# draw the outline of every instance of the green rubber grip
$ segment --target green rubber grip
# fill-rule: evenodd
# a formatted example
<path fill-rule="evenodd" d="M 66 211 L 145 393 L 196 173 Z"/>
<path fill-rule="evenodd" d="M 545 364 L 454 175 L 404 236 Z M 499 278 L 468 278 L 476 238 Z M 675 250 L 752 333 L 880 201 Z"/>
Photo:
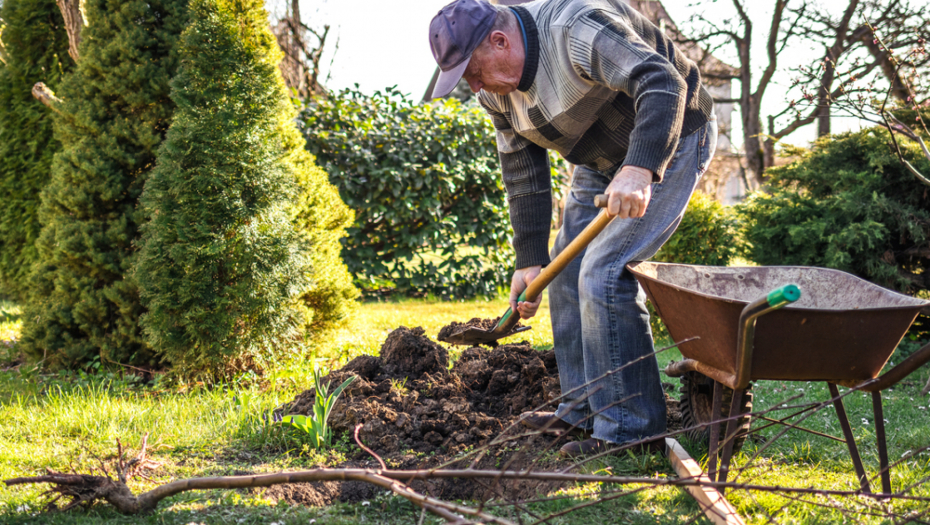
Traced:
<path fill-rule="evenodd" d="M 503 326 L 512 313 L 512 309 L 508 307 L 507 311 L 504 314 L 501 318 L 497 326 L 498 327 Z M 518 303 L 526 300 L 526 290 L 524 290 L 518 298 L 517 301 Z"/>
<path fill-rule="evenodd" d="M 792 303 L 798 300 L 801 296 L 801 292 L 798 286 L 794 284 L 789 284 L 771 291 L 767 296 L 767 301 L 770 306 L 774 307 L 788 303 Z"/>

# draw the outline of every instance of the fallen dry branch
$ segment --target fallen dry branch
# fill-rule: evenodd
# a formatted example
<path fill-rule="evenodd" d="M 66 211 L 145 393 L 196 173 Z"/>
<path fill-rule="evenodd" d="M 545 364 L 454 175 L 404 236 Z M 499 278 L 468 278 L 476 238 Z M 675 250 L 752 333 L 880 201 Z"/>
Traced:
<path fill-rule="evenodd" d="M 105 499 L 123 513 L 132 514 L 154 509 L 158 502 L 165 498 L 190 490 L 263 488 L 286 483 L 304 483 L 320 481 L 365 481 L 393 491 L 395 482 L 425 479 L 453 478 L 460 479 L 527 479 L 582 483 L 604 483 L 628 485 L 669 486 L 691 487 L 696 486 L 765 492 L 776 492 L 864 498 L 887 501 L 889 494 L 866 494 L 858 490 L 842 490 L 726 482 L 705 481 L 698 478 L 666 478 L 563 473 L 539 471 L 512 471 L 457 469 L 439 470 L 389 470 L 354 468 L 332 469 L 328 467 L 304 471 L 242 476 L 233 476 L 185 479 L 166 484 L 134 497 L 125 485 L 106 476 L 95 476 L 51 472 L 47 475 L 3 480 L 7 486 L 41 483 L 48 483 L 70 487 L 86 492 L 96 491 L 98 499 Z M 417 495 L 414 500 L 425 504 L 454 507 L 454 512 L 471 513 L 471 509 L 434 499 L 427 496 Z M 930 497 L 891 494 L 889 498 L 926 502 L 930 502 Z M 477 516 L 498 523 L 507 522 L 495 517 Z M 123 485 L 115 489 L 108 485 Z"/>
<path fill-rule="evenodd" d="M 87 506 L 98 500 L 105 500 L 123 514 L 132 515 L 153 511 L 161 500 L 185 491 L 215 489 L 236 489 L 266 487 L 282 484 L 321 481 L 361 481 L 384 488 L 441 517 L 451 523 L 472 523 L 461 516 L 472 516 L 484 522 L 502 525 L 514 525 L 509 521 L 466 506 L 455 504 L 418 493 L 403 483 L 399 477 L 392 478 L 383 475 L 384 464 L 379 457 L 369 450 L 381 463 L 382 469 L 317 469 L 302 472 L 259 475 L 187 479 L 165 484 L 136 496 L 127 486 L 128 481 L 137 476 L 144 477 L 142 471 L 155 469 L 162 464 L 147 457 L 147 433 L 142 438 L 139 452 L 129 462 L 124 459 L 125 450 L 118 439 L 117 479 L 112 478 L 106 466 L 101 462 L 99 470 L 105 475 L 72 474 L 57 472 L 47 469 L 47 475 L 15 478 L 4 480 L 6 486 L 47 483 L 53 485 L 45 494 L 52 496 L 46 507 L 49 511 L 57 509 L 56 502 L 65 497 L 71 501 L 60 510 L 68 510 L 80 505 Z M 358 439 L 358 428 L 355 429 L 356 442 L 363 448 L 367 449 Z"/>
<path fill-rule="evenodd" d="M 437 514 L 445 518 L 450 512 L 473 516 L 486 522 L 504 525 L 512 525 L 509 521 L 463 506 L 429 497 L 415 492 L 398 480 L 407 476 L 386 476 L 381 471 L 366 469 L 331 469 L 321 468 L 308 471 L 259 475 L 185 479 L 166 484 L 137 496 L 132 493 L 125 483 L 106 476 L 97 476 L 51 472 L 47 475 L 3 480 L 7 486 L 42 483 L 49 483 L 55 486 L 49 492 L 76 498 L 67 508 L 99 499 L 105 500 L 123 514 L 133 515 L 154 510 L 159 502 L 168 497 L 190 490 L 237 489 L 264 487 L 288 483 L 302 483 L 320 481 L 363 481 L 389 490 L 428 510 L 442 509 Z M 453 515 L 455 520 L 461 521 L 461 517 Z"/>

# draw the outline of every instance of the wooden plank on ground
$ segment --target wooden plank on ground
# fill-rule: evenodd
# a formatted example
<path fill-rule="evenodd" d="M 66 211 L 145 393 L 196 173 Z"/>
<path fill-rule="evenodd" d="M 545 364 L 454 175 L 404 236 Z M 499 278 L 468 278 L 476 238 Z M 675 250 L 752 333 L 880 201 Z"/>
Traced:
<path fill-rule="evenodd" d="M 745 525 L 745 521 L 740 517 L 735 509 L 715 487 L 703 485 L 692 485 L 682 487 L 696 499 L 705 515 L 716 525 Z M 698 464 L 685 450 L 676 439 L 666 438 L 666 442 L 668 450 L 668 456 L 674 469 L 680 478 L 687 479 L 695 479 L 710 482 L 709 477 L 703 472 Z"/>

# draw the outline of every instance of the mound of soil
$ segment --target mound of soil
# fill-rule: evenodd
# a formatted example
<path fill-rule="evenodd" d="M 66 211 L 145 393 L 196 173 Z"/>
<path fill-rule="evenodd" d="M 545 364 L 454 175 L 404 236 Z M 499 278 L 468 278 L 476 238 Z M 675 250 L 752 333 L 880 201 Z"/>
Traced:
<path fill-rule="evenodd" d="M 526 342 L 498 346 L 492 350 L 476 347 L 465 349 L 450 370 L 448 351 L 425 336 L 423 329 L 400 327 L 389 334 L 378 356 L 360 356 L 323 379 L 336 386 L 352 376 L 357 376 L 334 406 L 329 423 L 337 435 L 351 432 L 360 424 L 359 439 L 395 468 L 406 469 L 432 468 L 449 462 L 503 434 L 516 435 L 526 429 L 514 425 L 522 411 L 554 409 L 560 390 L 555 357 L 553 351 L 537 352 Z M 551 437 L 535 436 L 510 440 L 478 457 L 469 457 L 451 468 L 499 468 L 503 462 L 514 461 L 511 468 L 525 468 L 546 450 L 556 450 L 563 444 Z M 310 483 L 272 488 L 265 495 L 303 504 L 327 504 L 333 500 L 350 501 L 369 497 L 375 490 L 360 483 L 344 483 L 341 488 L 333 483 Z M 413 488 L 444 499 L 478 499 L 485 493 L 487 486 L 467 480 L 437 479 L 412 484 Z M 555 484 L 517 480 L 499 485 L 512 498 L 528 498 L 556 488 Z M 275 411 L 278 415 L 293 414 L 311 415 L 316 391 L 308 390 Z M 377 466 L 367 453 L 361 451 L 346 466 Z M 681 425 L 676 401 L 672 400 L 669 425 Z M 535 468 L 546 468 L 547 463 L 537 463 Z"/>
<path fill-rule="evenodd" d="M 554 352 L 538 352 L 526 343 L 503 345 L 491 350 L 475 347 L 466 349 L 452 368 L 448 369 L 448 351 L 426 337 L 422 328 L 401 327 L 390 333 L 381 350 L 381 356 L 359 356 L 323 380 L 339 385 L 351 376 L 357 376 L 334 406 L 329 422 L 335 433 L 351 432 L 361 423 L 360 439 L 381 456 L 403 451 L 432 452 L 438 449 L 454 455 L 469 446 L 484 444 L 511 424 L 523 411 L 551 407 L 548 403 L 560 395 L 558 376 Z M 281 414 L 312 414 L 315 392 L 308 390 L 280 409 Z"/>

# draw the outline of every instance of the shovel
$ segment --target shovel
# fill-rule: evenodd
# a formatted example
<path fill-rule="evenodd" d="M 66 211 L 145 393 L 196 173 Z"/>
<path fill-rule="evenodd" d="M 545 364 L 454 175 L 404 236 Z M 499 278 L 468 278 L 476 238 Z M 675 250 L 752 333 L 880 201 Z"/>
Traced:
<path fill-rule="evenodd" d="M 602 209 L 595 219 L 547 266 L 540 273 L 519 296 L 518 302 L 527 301 L 533 302 L 562 270 L 584 250 L 587 246 L 614 218 L 609 216 L 606 209 Z M 484 330 L 474 327 L 470 327 L 441 339 L 444 342 L 457 345 L 473 345 L 489 343 L 505 337 L 531 329 L 530 326 L 515 328 L 520 319 L 519 315 L 515 315 L 509 307 L 493 330 Z M 608 195 L 597 195 L 594 200 L 595 207 L 606 208 L 608 203 Z"/>

